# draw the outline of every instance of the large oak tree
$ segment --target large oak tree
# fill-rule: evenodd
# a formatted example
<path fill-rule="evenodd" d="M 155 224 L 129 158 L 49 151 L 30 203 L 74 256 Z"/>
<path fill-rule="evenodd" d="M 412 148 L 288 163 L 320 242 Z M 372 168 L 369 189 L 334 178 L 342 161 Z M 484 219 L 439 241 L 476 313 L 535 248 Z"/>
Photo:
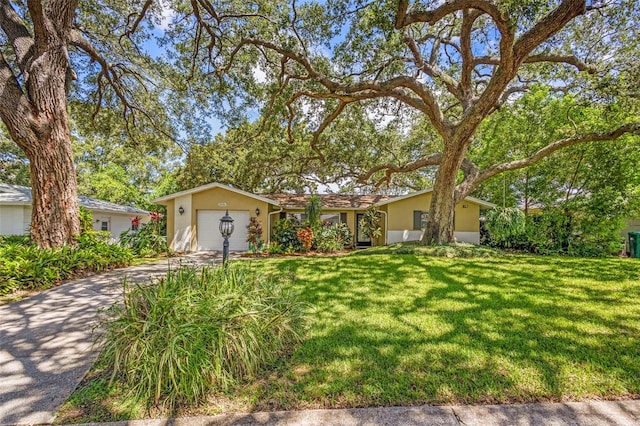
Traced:
<path fill-rule="evenodd" d="M 74 243 L 80 228 L 78 213 L 77 186 L 67 103 L 72 93 L 76 99 L 90 101 L 97 109 L 105 104 L 118 109 L 128 125 L 154 127 L 169 137 L 161 110 L 154 112 L 154 88 L 162 81 L 162 75 L 150 75 L 151 59 L 138 49 L 149 34 L 141 28 L 141 18 L 145 16 L 159 18 L 161 9 L 150 1 L 121 2 L 117 0 L 97 0 L 80 3 L 76 0 L 37 0 L 19 1 L 0 0 L 0 112 L 0 116 L 12 139 L 28 158 L 33 199 L 31 239 L 42 248 Z"/>
<path fill-rule="evenodd" d="M 178 14 L 181 25 L 196 35 L 188 53 L 190 70 L 201 68 L 204 76 L 218 75 L 224 88 L 238 88 L 261 99 L 261 114 L 288 123 L 291 137 L 299 126 L 311 131 L 310 143 L 318 161 L 322 162 L 332 127 L 354 104 L 366 104 L 372 112 L 406 106 L 426 118 L 439 139 L 439 147 L 433 151 L 431 140 L 419 156 L 410 161 L 381 163 L 361 175 L 360 182 L 380 185 L 391 180 L 393 175 L 437 165 L 428 225 L 423 238 L 424 242 L 446 243 L 454 240 L 454 206 L 486 180 L 505 171 L 527 167 L 562 148 L 590 141 L 614 140 L 627 133 L 638 133 L 640 124 L 633 120 L 611 122 L 608 127 L 589 132 L 576 131 L 552 142 L 528 156 L 480 167 L 467 156 L 478 128 L 485 119 L 535 82 L 559 90 L 587 93 L 595 99 L 606 102 L 602 81 L 618 85 L 616 79 L 632 67 L 637 43 L 631 33 L 639 22 L 636 3 L 569 0 L 551 2 L 472 0 L 428 1 L 395 1 L 219 2 L 211 0 L 193 0 L 187 16 Z M 407 127 L 411 129 L 416 114 L 407 114 Z"/>

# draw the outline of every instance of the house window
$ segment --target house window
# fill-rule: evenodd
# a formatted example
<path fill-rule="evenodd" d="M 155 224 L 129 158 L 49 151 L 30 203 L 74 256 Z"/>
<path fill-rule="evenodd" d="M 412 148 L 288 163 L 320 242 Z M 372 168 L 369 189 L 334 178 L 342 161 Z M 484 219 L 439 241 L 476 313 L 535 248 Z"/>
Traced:
<path fill-rule="evenodd" d="M 341 214 L 336 212 L 337 213 L 333 213 L 323 214 L 320 217 L 322 223 L 325 224 L 333 224 L 340 223 L 341 221 Z"/>
<path fill-rule="evenodd" d="M 289 213 L 288 216 L 288 218 L 292 218 L 297 220 L 298 223 L 303 224 L 306 219 L 307 215 L 303 213 Z"/>
<path fill-rule="evenodd" d="M 109 229 L 109 222 L 107 221 L 102 221 L 101 224 L 101 231 L 108 231 Z"/>
<path fill-rule="evenodd" d="M 415 210 L 417 211 L 413 211 L 413 229 L 416 230 L 421 230 L 425 229 L 429 218 L 429 212 L 427 211 L 419 211 Z"/>
<path fill-rule="evenodd" d="M 429 217 L 429 211 L 413 211 L 413 230 L 423 230 L 426 228 Z M 456 215 L 454 211 L 454 218 L 453 216 L 454 225 L 454 229 L 456 229 Z"/>

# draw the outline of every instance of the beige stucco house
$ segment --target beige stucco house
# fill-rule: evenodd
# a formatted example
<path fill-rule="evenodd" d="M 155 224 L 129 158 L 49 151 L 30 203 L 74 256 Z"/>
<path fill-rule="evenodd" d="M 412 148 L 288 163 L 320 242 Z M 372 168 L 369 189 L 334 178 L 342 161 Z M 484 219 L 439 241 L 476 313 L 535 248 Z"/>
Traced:
<path fill-rule="evenodd" d="M 234 220 L 235 230 L 230 239 L 230 250 L 247 250 L 247 226 L 251 217 L 256 217 L 263 227 L 263 240 L 269 242 L 273 225 L 278 219 L 293 215 L 303 219 L 304 209 L 310 195 L 276 194 L 255 194 L 217 183 L 213 183 L 158 198 L 152 202 L 167 206 L 167 238 L 172 250 L 181 251 L 221 250 L 223 241 L 218 228 L 220 219 L 227 210 Z M 431 189 L 400 196 L 321 194 L 323 221 L 346 223 L 353 233 L 355 246 L 367 246 L 373 243 L 358 231 L 357 223 L 366 209 L 373 205 L 381 212 L 383 233 L 377 244 L 387 244 L 404 241 L 418 240 L 422 232 L 421 228 L 431 201 Z M 464 201 L 457 205 L 455 211 L 455 236 L 457 240 L 478 244 L 480 239 L 480 209 L 495 207 L 493 204 L 468 196 Z"/>

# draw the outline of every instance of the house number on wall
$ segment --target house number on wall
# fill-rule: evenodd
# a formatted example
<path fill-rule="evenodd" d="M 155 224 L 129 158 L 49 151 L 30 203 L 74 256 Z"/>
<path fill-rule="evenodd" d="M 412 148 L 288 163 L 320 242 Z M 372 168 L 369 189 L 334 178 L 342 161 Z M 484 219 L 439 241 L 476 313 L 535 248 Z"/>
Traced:
<path fill-rule="evenodd" d="M 218 203 L 218 206 L 221 207 L 226 207 L 227 205 L 227 203 L 223 202 Z"/>

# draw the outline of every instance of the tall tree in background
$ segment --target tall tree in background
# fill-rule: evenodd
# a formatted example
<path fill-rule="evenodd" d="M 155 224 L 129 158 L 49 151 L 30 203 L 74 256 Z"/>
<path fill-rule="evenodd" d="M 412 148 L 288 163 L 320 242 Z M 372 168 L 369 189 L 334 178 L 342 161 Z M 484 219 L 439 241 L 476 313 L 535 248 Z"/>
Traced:
<path fill-rule="evenodd" d="M 485 180 L 505 171 L 527 167 L 561 148 L 592 141 L 612 140 L 640 129 L 638 121 L 611 122 L 591 132 L 575 131 L 549 143 L 529 156 L 481 168 L 467 156 L 479 125 L 499 108 L 509 104 L 509 96 L 526 91 L 535 82 L 558 89 L 588 92 L 597 100 L 602 80 L 618 85 L 617 79 L 632 69 L 637 42 L 632 33 L 638 25 L 638 4 L 629 1 L 611 2 L 572 0 L 549 2 L 492 1 L 486 0 L 418 1 L 410 5 L 408 0 L 376 2 L 351 1 L 329 2 L 230 2 L 203 0 L 192 2 L 187 18 L 178 11 L 180 25 L 195 34 L 195 43 L 183 46 L 191 70 L 201 67 L 205 76 L 213 68 L 224 77 L 221 89 L 238 88 L 262 98 L 262 113 L 288 122 L 291 139 L 298 125 L 313 131 L 309 141 L 318 161 L 324 161 L 324 134 L 330 131 L 335 120 L 356 103 L 365 103 L 372 111 L 406 105 L 426 117 L 440 139 L 439 150 L 425 152 L 415 161 L 379 164 L 360 177 L 362 182 L 373 180 L 378 185 L 390 180 L 392 175 L 437 165 L 429 219 L 423 241 L 445 244 L 453 241 L 454 206 Z"/>

